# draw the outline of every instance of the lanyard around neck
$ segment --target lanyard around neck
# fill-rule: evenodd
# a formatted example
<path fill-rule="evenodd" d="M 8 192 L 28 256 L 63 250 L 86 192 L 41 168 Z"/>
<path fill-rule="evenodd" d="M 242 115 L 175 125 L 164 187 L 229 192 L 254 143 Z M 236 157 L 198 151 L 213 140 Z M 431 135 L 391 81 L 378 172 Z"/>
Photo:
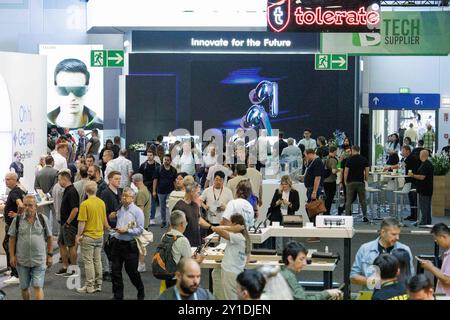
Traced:
<path fill-rule="evenodd" d="M 213 186 L 213 192 L 214 200 L 217 202 L 220 198 L 223 191 L 223 186 L 220 190 L 220 192 L 218 197 L 216 198 L 215 188 Z"/>

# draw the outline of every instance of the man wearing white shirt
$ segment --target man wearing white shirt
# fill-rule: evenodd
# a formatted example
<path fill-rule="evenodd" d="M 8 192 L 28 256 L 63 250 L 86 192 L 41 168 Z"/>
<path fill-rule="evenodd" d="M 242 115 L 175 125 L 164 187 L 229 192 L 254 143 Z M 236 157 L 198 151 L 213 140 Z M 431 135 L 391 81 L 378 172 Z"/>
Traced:
<path fill-rule="evenodd" d="M 104 174 L 104 179 L 107 184 L 109 182 L 108 177 L 109 173 L 113 171 L 118 171 L 117 169 L 112 162 L 113 158 L 114 155 L 112 150 L 105 150 L 102 157 L 102 162 L 106 164 L 106 168 Z"/>
<path fill-rule="evenodd" d="M 305 146 L 305 150 L 311 149 L 315 150 L 317 147 L 316 140 L 311 138 L 312 132 L 310 129 L 305 129 L 304 132 L 304 139 L 301 139 L 298 145 L 302 144 Z"/>
<path fill-rule="evenodd" d="M 68 146 L 66 143 L 61 143 L 56 146 L 55 152 L 54 150 L 51 154 L 54 160 L 54 163 L 53 168 L 57 170 L 66 169 L 68 168 L 67 164 Z"/>
<path fill-rule="evenodd" d="M 268 157 L 268 154 L 270 150 L 270 145 L 269 141 L 267 137 L 267 132 L 264 128 L 260 130 L 260 135 L 257 140 L 257 144 L 258 160 L 256 168 L 259 171 L 261 167 L 265 167 L 266 162 Z"/>
<path fill-rule="evenodd" d="M 411 139 L 411 144 L 412 142 L 413 147 L 415 147 L 418 139 L 418 135 L 416 130 L 414 130 L 414 124 L 412 123 L 410 123 L 409 127 L 410 128 L 405 131 L 404 135 L 405 139 L 407 137 Z"/>
<path fill-rule="evenodd" d="M 242 128 L 238 128 L 237 130 L 236 128 L 235 135 L 231 138 L 231 142 L 236 146 L 240 144 L 244 144 L 245 146 L 245 132 Z"/>
<path fill-rule="evenodd" d="M 251 191 L 251 186 L 250 181 L 244 180 L 240 181 L 237 187 L 236 194 L 237 198 L 228 202 L 228 203 L 222 216 L 221 225 L 231 225 L 231 216 L 235 214 L 239 214 L 244 217 L 245 225 L 247 229 L 254 226 L 255 213 L 253 207 L 247 199 L 250 197 Z"/>
<path fill-rule="evenodd" d="M 127 149 L 121 149 L 119 153 L 119 157 L 111 160 L 107 162 L 107 167 L 105 171 L 105 175 L 107 178 L 108 173 L 113 170 L 121 172 L 121 179 L 120 188 L 124 188 L 130 186 L 131 177 L 133 174 L 132 162 L 126 158 L 127 154 Z"/>
<path fill-rule="evenodd" d="M 221 165 L 218 161 L 215 165 L 214 165 L 208 169 L 208 173 L 205 184 L 205 189 L 212 185 L 214 181 L 214 177 L 216 172 L 221 171 L 225 174 L 224 183 L 226 184 L 228 180 L 229 177 L 232 176 L 233 172 L 230 168 L 226 166 L 226 157 L 224 154 L 222 157 L 223 161 Z"/>
<path fill-rule="evenodd" d="M 207 153 L 203 157 L 203 161 L 206 168 L 209 168 L 217 164 L 217 157 L 216 150 L 214 146 L 212 146 L 206 149 Z"/>
<path fill-rule="evenodd" d="M 173 161 L 178 172 L 185 172 L 189 175 L 195 176 L 196 172 L 196 165 L 200 165 L 201 164 L 201 160 L 191 149 L 190 143 L 184 143 L 183 146 L 183 152 L 181 156 L 177 155 Z"/>
<path fill-rule="evenodd" d="M 233 199 L 233 195 L 230 189 L 225 186 L 224 185 L 225 174 L 221 171 L 217 171 L 214 175 L 214 184 L 210 187 L 204 190 L 204 191 L 200 198 L 202 201 L 202 207 L 206 210 L 208 222 L 215 226 L 219 225 L 222 217 L 222 212 L 224 212 L 228 203 Z"/>
<path fill-rule="evenodd" d="M 210 143 L 204 151 L 203 161 L 204 169 L 202 173 L 201 171 L 201 185 L 204 186 L 206 182 L 207 176 L 210 168 L 217 164 L 218 160 L 218 156 L 216 153 L 216 147 L 214 143 Z"/>

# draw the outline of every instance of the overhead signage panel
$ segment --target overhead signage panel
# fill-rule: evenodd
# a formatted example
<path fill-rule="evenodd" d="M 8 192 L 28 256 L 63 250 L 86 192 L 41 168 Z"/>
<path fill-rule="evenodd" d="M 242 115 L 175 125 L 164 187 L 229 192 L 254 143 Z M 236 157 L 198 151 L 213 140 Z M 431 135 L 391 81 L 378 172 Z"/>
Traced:
<path fill-rule="evenodd" d="M 268 0 L 267 7 L 267 19 L 268 31 L 280 33 L 281 32 L 378 32 L 381 19 L 380 12 L 380 1 L 372 0 L 325 0 L 321 1 L 307 0 L 300 1 L 290 0 Z"/>
<path fill-rule="evenodd" d="M 418 94 L 414 93 L 408 94 L 386 93 L 369 93 L 369 108 L 377 110 L 399 110 L 403 109 L 412 110 L 434 110 L 439 109 L 440 105 L 440 94 Z"/>
<path fill-rule="evenodd" d="M 315 53 L 319 51 L 320 45 L 319 41 L 321 36 L 317 33 L 295 33 L 277 34 L 265 32 L 217 32 L 195 31 L 189 32 L 183 31 L 132 31 L 132 52 L 149 52 L 160 53 L 169 52 L 200 53 L 287 53 Z"/>
<path fill-rule="evenodd" d="M 399 12 L 382 12 L 382 19 L 381 28 L 379 33 L 325 33 L 321 34 L 321 52 L 346 53 L 356 55 L 448 55 L 450 51 L 450 11 L 441 11 L 437 12 L 433 11 L 426 12 L 410 11 L 403 11 Z"/>

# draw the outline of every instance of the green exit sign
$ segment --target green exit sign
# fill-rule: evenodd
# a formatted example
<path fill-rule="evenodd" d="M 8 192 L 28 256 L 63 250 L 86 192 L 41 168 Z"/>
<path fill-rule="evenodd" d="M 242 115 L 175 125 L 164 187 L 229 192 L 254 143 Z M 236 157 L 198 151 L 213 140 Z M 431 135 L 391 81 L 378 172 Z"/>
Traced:
<path fill-rule="evenodd" d="M 315 70 L 347 70 L 348 68 L 348 55 L 346 54 L 326 54 L 320 53 L 322 54 L 315 54 Z"/>
<path fill-rule="evenodd" d="M 399 93 L 404 94 L 409 94 L 410 92 L 410 88 L 405 87 L 401 87 L 400 89 L 399 87 Z"/>
<path fill-rule="evenodd" d="M 124 50 L 91 50 L 91 67 L 124 67 Z"/>

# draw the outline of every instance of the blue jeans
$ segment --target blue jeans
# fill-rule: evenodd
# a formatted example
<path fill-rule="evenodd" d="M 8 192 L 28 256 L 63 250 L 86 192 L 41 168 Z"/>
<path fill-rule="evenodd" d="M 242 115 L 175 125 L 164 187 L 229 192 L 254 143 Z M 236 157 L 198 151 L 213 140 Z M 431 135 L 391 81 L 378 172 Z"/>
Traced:
<path fill-rule="evenodd" d="M 150 219 L 153 220 L 155 219 L 156 210 L 157 202 L 156 204 L 156 199 L 150 192 L 151 198 L 151 204 L 150 215 Z"/>
<path fill-rule="evenodd" d="M 40 266 L 32 267 L 28 267 L 17 264 L 17 270 L 19 275 L 20 287 L 23 290 L 27 289 L 31 287 L 36 288 L 44 288 L 45 274 L 47 267 L 45 264 Z"/>
<path fill-rule="evenodd" d="M 169 195 L 170 194 L 159 194 L 158 192 L 158 197 L 160 205 L 161 217 L 161 219 L 163 224 L 166 224 L 167 219 L 166 218 L 167 202 Z"/>

